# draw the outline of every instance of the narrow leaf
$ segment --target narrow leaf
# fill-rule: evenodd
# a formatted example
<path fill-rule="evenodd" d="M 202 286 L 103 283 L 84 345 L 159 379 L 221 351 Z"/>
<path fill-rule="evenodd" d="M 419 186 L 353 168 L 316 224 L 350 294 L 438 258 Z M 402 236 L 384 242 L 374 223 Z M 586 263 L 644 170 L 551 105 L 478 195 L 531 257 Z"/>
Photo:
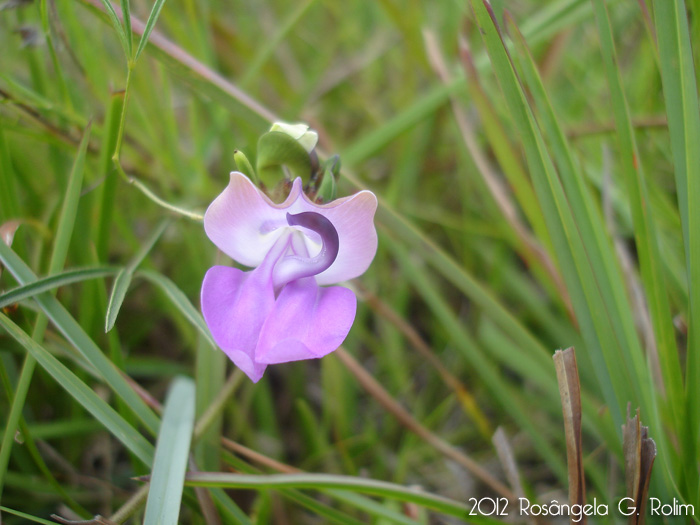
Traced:
<path fill-rule="evenodd" d="M 125 298 L 127 290 L 131 282 L 133 274 L 127 267 L 120 271 L 114 281 L 106 313 L 105 326 L 105 332 L 109 332 L 113 327 L 116 321 L 117 316 Z"/>
<path fill-rule="evenodd" d="M 111 24 L 117 33 L 127 59 L 131 58 L 130 50 L 130 46 L 124 29 L 117 14 L 112 5 L 110 0 L 100 0 L 101 4 L 103 5 Z"/>
<path fill-rule="evenodd" d="M 104 267 L 80 268 L 66 271 L 48 276 L 22 286 L 19 286 L 0 295 L 0 309 L 41 293 L 74 283 L 92 279 L 114 275 L 117 270 L 114 267 Z"/>
<path fill-rule="evenodd" d="M 700 199 L 700 112 L 685 0 L 654 0 L 653 7 L 660 59 L 661 73 L 675 173 L 677 195 L 684 240 L 689 297 L 688 340 L 686 374 L 686 427 L 681 437 L 685 471 L 686 497 L 687 501 L 694 501 L 700 493 L 700 485 L 696 469 L 700 442 L 700 435 L 697 431 L 700 420 L 700 311 Z"/>
<path fill-rule="evenodd" d="M 147 440 L 131 426 L 111 407 L 91 389 L 57 359 L 32 339 L 5 315 L 0 313 L 0 325 L 33 356 L 36 360 L 71 396 L 108 429 L 111 433 L 140 459 L 149 466 L 153 459 L 153 448 Z"/>
<path fill-rule="evenodd" d="M 324 492 L 331 489 L 342 489 L 415 503 L 442 513 L 466 519 L 473 523 L 500 523 L 492 519 L 469 515 L 470 507 L 466 504 L 420 490 L 386 482 L 357 477 L 322 474 L 287 474 L 255 475 L 220 473 L 213 473 L 191 473 L 186 476 L 186 485 L 197 486 L 231 488 L 303 488 L 316 490 Z"/>
<path fill-rule="evenodd" d="M 131 61 L 133 50 L 133 38 L 131 26 L 130 0 L 121 0 L 122 18 L 123 18 L 124 30 L 127 48 L 126 49 L 127 59 Z"/>
<path fill-rule="evenodd" d="M 140 55 L 145 48 L 151 33 L 156 23 L 161 10 L 166 0 L 156 0 L 153 6 L 150 14 L 148 18 L 136 52 L 134 58 L 134 62 L 137 61 Z"/>
<path fill-rule="evenodd" d="M 191 379 L 177 376 L 171 387 L 167 397 L 157 443 L 145 514 L 144 522 L 164 525 L 177 524 L 194 422 L 195 406 L 195 385 Z"/>
<path fill-rule="evenodd" d="M 105 328 L 105 332 L 109 332 L 113 327 L 124 300 L 135 271 L 138 266 L 147 255 L 160 237 L 170 221 L 164 219 L 156 228 L 153 233 L 126 267 L 119 272 L 114 282 L 106 313 Z"/>
<path fill-rule="evenodd" d="M 159 425 L 159 420 L 152 411 L 127 382 L 116 367 L 103 353 L 64 307 L 50 293 L 46 292 L 35 296 L 36 301 L 47 316 L 72 345 L 80 352 L 82 356 L 96 368 L 103 379 L 126 403 L 142 422 L 149 431 L 155 434 Z M 35 282 L 37 278 L 28 266 L 8 247 L 4 243 L 0 243 L 0 261 L 21 285 Z"/>

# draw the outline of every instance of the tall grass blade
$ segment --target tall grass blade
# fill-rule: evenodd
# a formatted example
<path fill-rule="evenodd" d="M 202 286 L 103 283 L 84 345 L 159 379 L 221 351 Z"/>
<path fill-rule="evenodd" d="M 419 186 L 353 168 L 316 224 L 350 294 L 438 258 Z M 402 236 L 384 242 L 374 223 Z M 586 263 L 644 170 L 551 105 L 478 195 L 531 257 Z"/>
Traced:
<path fill-rule="evenodd" d="M 0 313 L 0 324 L 7 332 L 13 338 L 24 347 L 43 368 L 79 403 L 100 422 L 121 442 L 142 461 L 149 466 L 153 459 L 153 449 L 152 445 L 91 389 L 47 351 L 32 339 L 5 315 Z"/>
<path fill-rule="evenodd" d="M 97 369 L 104 380 L 126 403 L 151 433 L 155 434 L 159 425 L 159 420 L 151 410 L 132 388 L 114 365 L 103 353 L 64 307 L 51 294 L 46 292 L 35 296 L 35 299 L 47 316 L 61 332 L 82 355 L 89 362 Z M 22 286 L 38 279 L 28 266 L 8 247 L 4 243 L 0 243 L 0 261 Z"/>
<path fill-rule="evenodd" d="M 611 26 L 604 0 L 593 0 L 594 10 L 598 24 L 604 64 L 610 90 L 620 152 L 620 162 L 632 212 L 637 253 L 640 260 L 641 276 L 645 289 L 663 374 L 664 386 L 668 393 L 668 403 L 677 423 L 681 420 L 678 410 L 682 409 L 683 383 L 675 336 L 670 313 L 670 308 L 663 271 L 656 225 L 650 212 L 649 194 L 632 124 L 629 110 L 620 75 Z"/>
<path fill-rule="evenodd" d="M 49 273 L 56 273 L 63 268 L 74 226 L 82 185 L 86 153 L 89 142 L 91 126 L 90 122 L 85 130 L 72 166 L 59 218 L 53 249 L 49 263 Z M 9 413 L 2 440 L 2 448 L 0 452 L 0 493 L 1 493 L 9 460 L 9 456 L 13 446 L 14 434 L 22 417 L 22 413 L 37 360 L 32 353 L 27 353 Z M 32 338 L 37 341 L 42 341 L 47 324 L 47 317 L 41 313 L 37 318 L 34 327 Z M 12 252 L 8 244 L 1 242 L 2 248 Z"/>
<path fill-rule="evenodd" d="M 333 489 L 342 489 L 410 502 L 432 509 L 445 514 L 468 520 L 473 523 L 480 524 L 500 523 L 499 521 L 479 516 L 469 515 L 470 507 L 463 503 L 408 487 L 386 482 L 357 477 L 320 474 L 283 474 L 259 475 L 216 473 L 191 473 L 186 476 L 186 485 L 196 486 L 230 488 L 252 488 L 256 489 L 271 488 L 300 488 L 317 490 L 323 492 Z"/>
<path fill-rule="evenodd" d="M 101 201 L 99 209 L 99 217 L 94 238 L 95 242 L 98 261 L 104 261 L 107 255 L 110 230 L 112 226 L 112 219 L 114 207 L 116 186 L 118 178 L 112 160 L 112 156 L 115 150 L 119 131 L 120 118 L 125 100 L 124 91 L 112 93 L 103 128 L 104 135 L 100 149 L 100 155 L 98 163 L 99 175 L 104 178 L 101 190 Z"/>
<path fill-rule="evenodd" d="M 103 6 L 110 22 L 117 33 L 124 52 L 127 59 L 131 59 L 131 47 L 129 43 L 129 39 L 126 34 L 125 30 L 110 0 L 99 0 Z"/>
<path fill-rule="evenodd" d="M 145 514 L 144 523 L 150 524 L 177 525 L 188 458 L 194 423 L 195 407 L 195 384 L 190 378 L 178 377 L 172 383 L 166 400 L 155 453 Z"/>
<path fill-rule="evenodd" d="M 80 268 L 66 271 L 48 276 L 28 284 L 14 288 L 0 295 L 0 309 L 47 291 L 71 284 L 91 279 L 95 279 L 108 276 L 113 275 L 117 272 L 117 268 L 104 266 L 105 267 Z"/>
<path fill-rule="evenodd" d="M 109 332 L 113 328 L 131 282 L 136 269 L 148 254 L 162 234 L 167 226 L 169 221 L 167 219 L 162 221 L 156 228 L 153 233 L 126 267 L 120 271 L 115 279 L 107 308 L 105 323 L 105 332 Z"/>
<path fill-rule="evenodd" d="M 130 0 L 120 0 L 122 12 L 123 24 L 127 47 L 126 52 L 127 58 L 129 61 L 132 60 L 133 54 L 133 38 L 131 26 Z M 112 0 L 105 0 L 110 1 Z"/>
<path fill-rule="evenodd" d="M 661 73 L 675 172 L 676 188 L 684 240 L 689 298 L 688 327 L 688 342 L 686 372 L 686 427 L 681 438 L 686 475 L 684 491 L 689 501 L 697 501 L 700 489 L 697 473 L 698 451 L 700 447 L 700 435 L 697 431 L 700 421 L 700 332 L 700 206 L 700 147 L 700 112 L 696 78 L 685 1 L 681 0 L 672 1 L 654 0 L 653 7 L 660 59 Z"/>
<path fill-rule="evenodd" d="M 138 60 L 139 57 L 147 45 L 150 35 L 154 28 L 161 11 L 166 0 L 155 0 L 151 11 L 147 20 L 142 34 L 139 43 L 138 47 L 134 56 L 134 62 Z"/>
<path fill-rule="evenodd" d="M 644 387 L 647 372 L 623 288 L 619 270 L 613 257 L 610 243 L 605 234 L 601 218 L 575 169 L 570 169 L 570 153 L 565 143 L 556 141 L 561 136 L 555 118 L 547 111 L 543 112 L 543 122 L 554 142 L 553 147 L 562 174 L 558 173 L 548 153 L 520 82 L 492 15 L 481 0 L 471 1 L 497 76 L 523 143 L 538 197 L 543 208 L 561 270 L 566 281 L 589 354 L 597 373 L 600 385 L 618 428 L 622 421 L 623 410 L 629 400 L 642 404 L 645 410 L 652 410 L 649 392 Z"/>
<path fill-rule="evenodd" d="M 44 525 L 55 525 L 55 522 L 46 520 L 32 515 L 9 508 L 4 506 L 0 506 L 0 511 L 5 512 L 9 514 L 23 518 L 31 522 L 38 523 Z"/>

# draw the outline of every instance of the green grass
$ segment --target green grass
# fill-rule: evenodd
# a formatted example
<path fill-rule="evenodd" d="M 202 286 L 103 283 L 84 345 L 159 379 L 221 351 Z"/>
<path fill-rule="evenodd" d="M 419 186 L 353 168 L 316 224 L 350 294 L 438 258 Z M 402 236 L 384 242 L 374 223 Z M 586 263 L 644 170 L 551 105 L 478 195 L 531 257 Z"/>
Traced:
<path fill-rule="evenodd" d="M 575 345 L 581 382 L 586 499 L 616 505 L 626 495 L 621 424 L 636 407 L 658 450 L 648 496 L 700 505 L 700 336 L 700 228 L 695 203 L 700 200 L 697 5 L 682 1 L 555 0 L 546 2 L 398 2 L 165 0 L 40 2 L 0 10 L 3 63 L 0 78 L 0 233 L 19 225 L 11 247 L 0 241 L 0 419 L 4 422 L 0 455 L 0 509 L 5 523 L 48 522 L 52 513 L 74 520 L 100 515 L 125 522 L 231 523 L 371 523 L 492 522 L 499 516 L 468 517 L 469 498 L 520 495 L 541 503 L 550 498 L 566 501 L 567 451 L 553 352 Z M 341 155 L 338 197 L 368 188 L 378 195 L 379 250 L 370 270 L 349 285 L 359 292 L 358 315 L 341 353 L 314 361 L 272 366 L 257 385 L 241 375 L 214 343 L 199 310 L 202 276 L 213 264 L 231 264 L 204 235 L 201 216 L 239 163 L 268 182 L 281 173 L 271 160 L 280 143 L 260 138 L 276 119 L 308 123 L 320 134 L 319 160 Z M 503 465 L 490 438 L 501 427 L 510 441 L 513 464 Z M 308 170 L 309 159 L 294 143 L 293 170 Z M 515 469 L 521 487 L 504 474 Z"/>

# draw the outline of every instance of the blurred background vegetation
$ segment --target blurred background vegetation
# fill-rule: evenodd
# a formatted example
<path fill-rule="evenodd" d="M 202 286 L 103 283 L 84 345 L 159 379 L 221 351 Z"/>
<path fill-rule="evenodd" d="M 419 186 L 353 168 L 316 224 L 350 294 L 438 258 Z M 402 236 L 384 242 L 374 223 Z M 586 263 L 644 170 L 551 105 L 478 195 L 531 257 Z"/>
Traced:
<path fill-rule="evenodd" d="M 658 446 L 650 495 L 698 504 L 698 356 L 692 329 L 700 298 L 700 238 L 693 208 L 699 185 L 696 67 L 688 45 L 700 41 L 698 2 L 619 2 L 567 0 L 490 3 L 510 52 L 508 56 L 482 2 L 429 2 L 168 0 L 142 53 L 132 64 L 152 3 L 133 0 L 129 28 L 115 3 L 118 30 L 101 1 L 9 0 L 0 9 L 0 222 L 8 233 L 20 224 L 10 250 L 3 247 L 0 294 L 52 273 L 64 276 L 3 305 L 0 357 L 3 386 L 0 408 L 6 426 L 0 462 L 2 506 L 46 519 L 54 512 L 67 518 L 142 516 L 148 485 L 130 478 L 149 473 L 161 406 L 176 375 L 193 377 L 197 413 L 191 470 L 257 473 L 304 471 L 421 486 L 424 491 L 465 505 L 470 497 L 525 495 L 535 501 L 568 501 L 567 450 L 553 352 L 575 346 L 583 396 L 583 457 L 588 497 L 616 504 L 626 494 L 621 426 L 629 402 Z M 176 210 L 201 214 L 226 185 L 236 149 L 255 159 L 256 142 L 274 120 L 308 123 L 320 133 L 319 156 L 341 155 L 340 196 L 368 187 L 378 195 L 379 250 L 373 266 L 351 286 L 360 298 L 357 320 L 342 350 L 322 360 L 270 367 L 256 386 L 237 375 L 222 353 L 212 349 L 198 314 L 201 278 L 213 263 L 226 264 L 195 219 Z M 463 509 L 424 503 L 412 494 L 339 487 L 326 480 L 308 477 L 306 488 L 235 490 L 185 488 L 180 519 L 187 523 L 255 523 L 460 523 Z M 111 300 L 114 328 L 104 333 L 112 289 L 126 296 Z M 119 412 L 111 428 L 107 403 Z M 7 524 L 25 520 L 4 511 Z"/>

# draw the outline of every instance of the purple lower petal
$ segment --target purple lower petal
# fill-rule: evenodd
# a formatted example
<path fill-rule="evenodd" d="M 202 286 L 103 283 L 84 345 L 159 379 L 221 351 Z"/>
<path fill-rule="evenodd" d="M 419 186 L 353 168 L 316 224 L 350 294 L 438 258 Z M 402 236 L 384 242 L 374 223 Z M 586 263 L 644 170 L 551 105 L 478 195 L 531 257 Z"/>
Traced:
<path fill-rule="evenodd" d="M 322 357 L 338 348 L 347 336 L 356 315 L 356 298 L 351 290 L 338 286 L 319 289 L 313 278 L 304 278 L 289 283 L 281 291 L 272 310 L 263 325 L 257 349 L 255 353 L 255 360 L 259 363 L 271 364 Z"/>
<path fill-rule="evenodd" d="M 216 343 L 240 369 L 244 371 L 253 382 L 257 382 L 263 375 L 266 365 L 256 362 L 254 358 L 261 329 L 268 315 L 274 309 L 275 299 L 269 274 L 266 284 L 265 276 L 256 270 L 248 272 L 225 266 L 215 266 L 206 272 L 202 286 L 201 297 L 202 313 Z"/>

